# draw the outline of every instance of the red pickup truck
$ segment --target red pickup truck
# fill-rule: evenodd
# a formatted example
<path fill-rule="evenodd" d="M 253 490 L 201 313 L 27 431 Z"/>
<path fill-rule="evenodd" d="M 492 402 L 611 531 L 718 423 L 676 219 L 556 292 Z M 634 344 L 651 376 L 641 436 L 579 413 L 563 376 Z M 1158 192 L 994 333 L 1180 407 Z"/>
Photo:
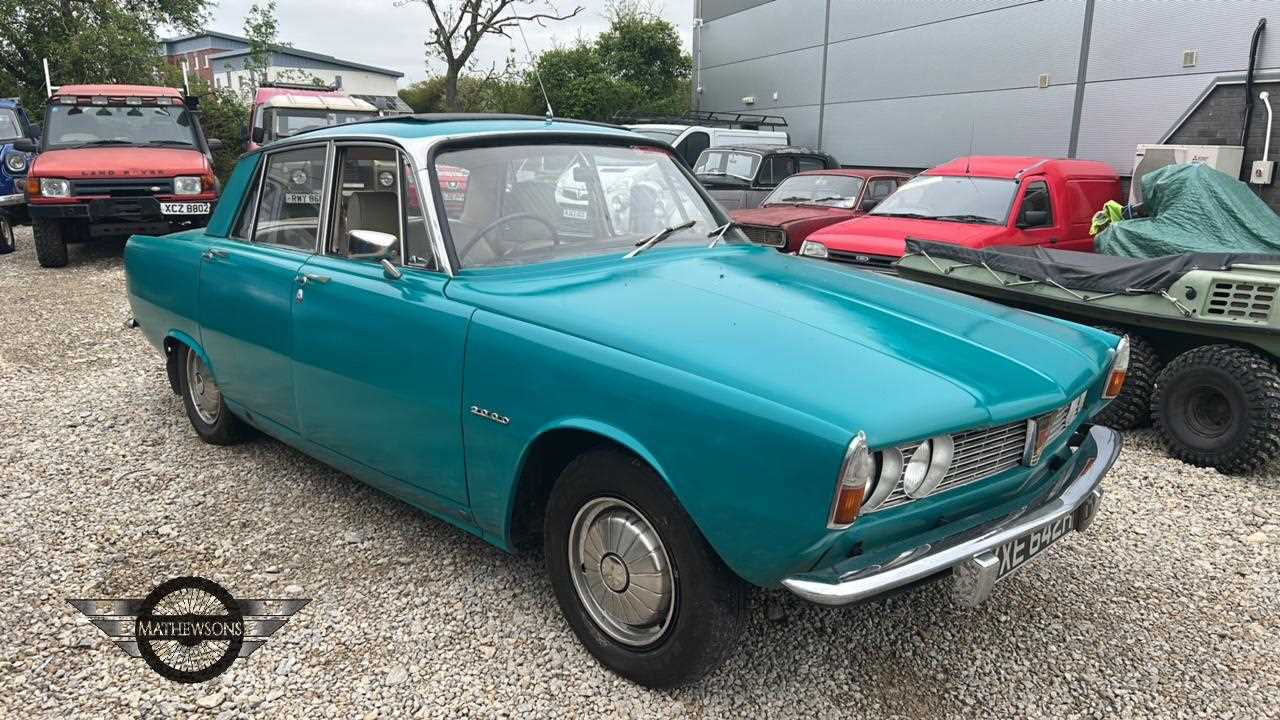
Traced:
<path fill-rule="evenodd" d="M 931 169 L 905 184 L 868 214 L 823 228 L 811 234 L 801 246 L 800 255 L 856 264 L 873 269 L 886 269 L 904 253 L 906 237 L 979 248 L 997 245 L 1044 245 L 1062 249 L 1092 251 L 1093 239 L 1089 233 L 1092 217 L 1109 199 L 1123 202 L 1119 177 L 1108 164 L 1093 161 L 1007 156 L 975 156 L 956 159 Z"/>

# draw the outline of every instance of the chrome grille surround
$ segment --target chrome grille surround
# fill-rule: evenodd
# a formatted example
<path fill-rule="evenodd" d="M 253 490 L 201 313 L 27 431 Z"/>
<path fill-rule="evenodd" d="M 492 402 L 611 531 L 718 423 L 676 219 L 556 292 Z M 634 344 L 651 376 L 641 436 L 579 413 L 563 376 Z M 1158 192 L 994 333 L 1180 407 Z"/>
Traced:
<path fill-rule="evenodd" d="M 1045 447 L 1062 434 L 1074 422 L 1083 406 L 1085 397 L 1083 393 L 1069 403 L 1037 417 L 991 427 L 966 430 L 953 434 L 954 454 L 949 468 L 937 487 L 927 497 L 980 481 L 1021 465 L 1036 465 Z M 895 488 L 879 505 L 863 512 L 872 513 L 903 505 L 913 500 L 905 491 L 900 473 Z M 916 442 L 896 447 L 904 459 L 909 459 L 920 443 Z M 1046 433 L 1037 432 L 1042 427 L 1046 428 Z"/>
<path fill-rule="evenodd" d="M 750 241 L 759 244 L 774 247 L 785 247 L 787 240 L 786 235 L 784 231 L 776 227 L 752 225 L 740 225 L 739 227 L 747 236 Z"/>

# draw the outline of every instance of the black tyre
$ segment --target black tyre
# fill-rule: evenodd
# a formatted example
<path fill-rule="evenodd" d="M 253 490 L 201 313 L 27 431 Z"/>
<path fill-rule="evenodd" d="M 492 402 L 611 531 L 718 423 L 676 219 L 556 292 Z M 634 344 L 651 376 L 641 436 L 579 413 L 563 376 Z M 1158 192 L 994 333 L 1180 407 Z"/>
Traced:
<path fill-rule="evenodd" d="M 1238 474 L 1257 470 L 1280 452 L 1280 374 L 1271 360 L 1255 351 L 1229 345 L 1211 345 L 1190 350 L 1171 361 L 1158 377 L 1152 405 L 1154 424 L 1171 456 L 1195 465 L 1213 467 L 1225 473 Z"/>
<path fill-rule="evenodd" d="M 179 350 L 179 377 L 181 394 L 187 415 L 192 425 L 202 440 L 214 445 L 230 445 L 242 441 L 247 433 L 248 427 L 229 411 L 218 387 L 207 367 L 199 355 L 183 345 Z"/>
<path fill-rule="evenodd" d="M 1150 422 L 1152 397 L 1157 377 L 1162 367 L 1162 362 L 1151 343 L 1141 336 L 1111 326 L 1096 326 L 1101 330 L 1120 336 L 1128 335 L 1130 345 L 1130 357 L 1127 375 L 1120 394 L 1095 416 L 1094 421 L 1102 425 L 1120 430 L 1129 430 L 1145 426 Z"/>
<path fill-rule="evenodd" d="M 602 664 L 624 677 L 648 687 L 672 687 L 695 681 L 718 667 L 737 642 L 746 617 L 747 586 L 721 562 L 665 484 L 649 466 L 633 456 L 614 449 L 600 449 L 586 453 L 569 464 L 556 483 L 549 499 L 544 523 L 545 561 L 559 605 L 579 639 Z"/>
<path fill-rule="evenodd" d="M 50 268 L 62 267 L 66 266 L 68 261 L 67 240 L 64 234 L 64 227 L 61 222 L 54 220 L 33 219 L 33 236 L 35 249 L 38 262 L 41 267 Z"/>

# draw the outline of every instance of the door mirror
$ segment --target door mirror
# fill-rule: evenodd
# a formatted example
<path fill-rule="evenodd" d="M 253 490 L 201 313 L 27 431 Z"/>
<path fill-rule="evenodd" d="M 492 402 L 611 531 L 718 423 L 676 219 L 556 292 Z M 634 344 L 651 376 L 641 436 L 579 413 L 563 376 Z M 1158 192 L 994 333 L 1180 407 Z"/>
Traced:
<path fill-rule="evenodd" d="M 880 200 L 869 195 L 862 199 L 860 206 L 861 210 L 865 211 L 869 211 L 875 208 L 879 204 Z"/>
<path fill-rule="evenodd" d="M 30 125 L 31 137 L 32 139 L 38 142 L 42 136 L 42 125 L 33 123 Z"/>
<path fill-rule="evenodd" d="M 251 133 L 251 138 L 254 143 L 261 144 L 264 142 L 265 136 L 265 128 L 261 127 L 253 127 Z"/>
<path fill-rule="evenodd" d="M 348 257 L 354 259 L 369 259 L 378 260 L 391 256 L 398 247 L 399 240 L 396 235 L 377 231 L 360 229 L 353 229 L 348 232 L 349 250 Z"/>
<path fill-rule="evenodd" d="M 1021 215 L 1018 227 L 1023 228 L 1033 228 L 1047 225 L 1049 220 L 1049 212 L 1042 210 L 1024 210 Z"/>
<path fill-rule="evenodd" d="M 246 142 L 246 143 L 250 140 L 251 136 L 247 125 L 242 124 L 239 129 L 239 138 L 242 142 Z"/>
<path fill-rule="evenodd" d="M 18 151 L 31 153 L 38 152 L 39 146 L 36 141 L 29 138 L 19 138 L 12 142 L 13 149 Z"/>
<path fill-rule="evenodd" d="M 220 139 L 214 138 L 206 139 L 206 143 L 210 152 L 213 152 L 222 149 L 224 145 L 223 141 Z"/>

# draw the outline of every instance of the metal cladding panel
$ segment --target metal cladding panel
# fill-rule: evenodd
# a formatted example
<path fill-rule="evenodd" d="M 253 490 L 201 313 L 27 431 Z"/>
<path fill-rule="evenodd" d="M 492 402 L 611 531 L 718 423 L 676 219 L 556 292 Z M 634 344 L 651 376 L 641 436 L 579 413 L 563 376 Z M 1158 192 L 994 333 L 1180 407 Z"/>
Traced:
<path fill-rule="evenodd" d="M 859 37 L 958 18 L 1023 5 L 1041 4 L 1024 0 L 947 0 L 943 2 L 926 2 L 918 0 L 832 0 L 830 42 L 855 37 Z M 1002 22 L 989 17 L 986 22 Z M 995 26 L 1003 34 L 1003 26 Z M 1061 2 L 1065 5 L 1076 4 Z"/>
<path fill-rule="evenodd" d="M 707 110 L 745 110 L 764 113 L 778 113 L 792 121 L 786 108 L 820 103 L 822 47 L 807 49 L 710 68 L 704 67 L 701 78 L 704 91 L 700 100 L 700 108 Z M 746 96 L 755 96 L 755 105 L 744 105 L 740 100 Z M 775 91 L 780 95 L 776 101 L 771 97 Z"/>
<path fill-rule="evenodd" d="M 1192 75 L 1089 83 L 1086 88 L 1081 116 L 1080 136 L 1077 155 L 1082 159 L 1099 160 L 1111 164 L 1120 175 L 1128 175 L 1132 170 L 1135 149 L 1138 144 L 1159 142 L 1181 114 L 1193 104 L 1214 78 L 1209 75 Z M 1259 104 L 1255 110 L 1255 121 L 1260 111 L 1265 118 L 1265 110 Z"/>
<path fill-rule="evenodd" d="M 825 20 L 825 2 L 818 0 L 777 0 L 705 24 L 701 32 L 703 68 L 754 58 L 760 58 L 808 47 L 819 46 L 823 43 L 823 24 Z"/>
<path fill-rule="evenodd" d="M 826 106 L 822 147 L 844 163 L 902 167 L 929 167 L 967 154 L 1030 155 L 1061 157 L 1066 155 L 1073 104 L 1074 84 L 1043 89 L 1036 88 L 833 104 Z"/>
<path fill-rule="evenodd" d="M 1211 2 L 1134 2 L 1130 0 L 1096 0 L 1087 77 L 1089 82 L 1154 76 L 1241 71 L 1246 70 L 1251 35 L 1260 17 L 1271 16 L 1259 46 L 1258 68 L 1280 67 L 1280 42 L 1275 41 L 1280 3 L 1276 0 L 1215 0 Z M 1182 55 L 1185 50 L 1196 50 L 1199 54 L 1197 66 L 1182 68 Z M 1171 123 L 1186 106 L 1180 106 L 1166 119 Z"/>
<path fill-rule="evenodd" d="M 709 21 L 728 16 L 755 7 L 776 2 L 773 0 L 701 0 L 702 16 L 704 20 Z M 805 2 L 819 3 L 823 0 L 800 0 Z M 776 4 L 785 4 L 781 0 Z"/>
<path fill-rule="evenodd" d="M 829 45 L 827 92 L 827 102 L 1037 87 L 1040 75 L 1047 72 L 1051 85 L 1074 84 L 1077 75 L 1083 5 L 1074 3 L 1034 3 L 836 43 Z M 873 6 L 900 15 L 900 3 L 886 3 Z M 993 26 L 999 27 L 999 41 L 993 37 Z M 922 9 L 919 4 L 907 3 L 911 7 Z"/>

